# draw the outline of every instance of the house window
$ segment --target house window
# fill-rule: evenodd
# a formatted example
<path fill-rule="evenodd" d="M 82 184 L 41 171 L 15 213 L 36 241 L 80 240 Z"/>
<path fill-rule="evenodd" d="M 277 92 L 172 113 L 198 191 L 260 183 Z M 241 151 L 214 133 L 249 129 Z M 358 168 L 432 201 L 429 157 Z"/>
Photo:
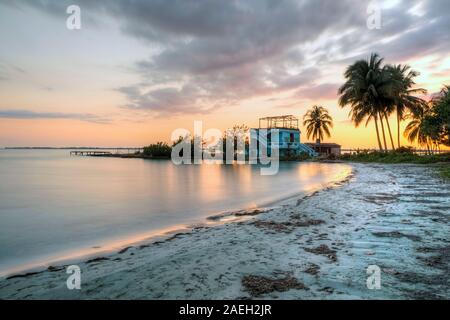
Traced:
<path fill-rule="evenodd" d="M 294 133 L 290 133 L 290 142 L 293 143 L 295 142 L 295 137 Z"/>

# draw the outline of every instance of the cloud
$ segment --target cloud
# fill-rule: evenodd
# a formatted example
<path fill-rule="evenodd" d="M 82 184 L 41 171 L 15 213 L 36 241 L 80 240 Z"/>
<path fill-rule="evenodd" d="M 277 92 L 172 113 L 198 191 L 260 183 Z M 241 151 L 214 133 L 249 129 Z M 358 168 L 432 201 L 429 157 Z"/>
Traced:
<path fill-rule="evenodd" d="M 274 95 L 292 90 L 296 92 L 298 97 L 310 99 L 335 99 L 337 86 L 327 79 L 328 69 L 339 70 L 359 58 L 366 57 L 372 52 L 378 52 L 390 62 L 401 62 L 412 57 L 418 57 L 428 54 L 447 55 L 450 50 L 450 9 L 448 0 L 422 0 L 400 1 L 382 9 L 382 29 L 367 30 L 367 6 L 372 1 L 290 0 L 277 1 L 267 0 L 250 1 L 142 0 L 111 1 L 107 0 L 77 0 L 83 11 L 91 20 L 100 19 L 104 14 L 115 19 L 124 34 L 139 39 L 149 47 L 149 58 L 133 62 L 134 71 L 143 79 L 140 85 L 125 84 L 118 89 L 128 100 L 124 107 L 129 109 L 150 112 L 161 115 L 209 112 L 253 97 Z M 15 5 L 22 7 L 32 7 L 60 19 L 71 0 L 26 0 Z M 419 6 L 424 15 L 418 15 L 409 9 Z"/>
<path fill-rule="evenodd" d="M 147 111 L 153 111 L 160 115 L 189 113 L 191 110 L 193 114 L 198 112 L 207 113 L 211 110 L 211 105 L 207 105 L 203 100 L 207 100 L 207 97 L 203 97 L 198 91 L 198 88 L 192 86 L 186 85 L 179 89 L 172 87 L 163 88 L 150 90 L 143 92 L 138 84 L 135 86 L 130 86 L 117 88 L 116 91 L 120 92 L 126 96 L 128 101 L 123 107 L 134 110 Z M 186 104 L 197 107 L 189 110 L 184 109 Z"/>
<path fill-rule="evenodd" d="M 302 98 L 312 100 L 320 99 L 329 100 L 335 100 L 338 96 L 338 92 L 339 84 L 331 83 L 326 83 L 324 84 L 316 85 L 302 88 L 296 92 L 296 96 Z"/>
<path fill-rule="evenodd" d="M 107 119 L 94 114 L 82 113 L 79 114 L 75 113 L 46 112 L 37 112 L 29 110 L 21 109 L 12 109 L 8 110 L 0 110 L 0 118 L 11 119 L 61 119 L 76 120 L 103 124 L 111 122 Z"/>
<path fill-rule="evenodd" d="M 202 113 L 208 110 L 257 96 L 275 94 L 307 84 L 319 75 L 319 71 L 306 65 L 302 54 L 301 45 L 313 41 L 327 30 L 342 31 L 351 23 L 364 20 L 357 10 L 349 12 L 348 8 L 364 8 L 350 0 L 336 1 L 273 1 L 269 0 L 251 1 L 197 1 L 191 0 L 169 1 L 164 0 L 142 1 L 80 1 L 82 12 L 92 16 L 100 12 L 114 17 L 124 33 L 142 40 L 151 46 L 160 48 L 158 53 L 150 55 L 148 59 L 136 62 L 135 69 L 146 84 L 126 90 L 120 90 L 129 100 L 127 104 L 128 108 L 164 113 Z M 54 1 L 34 0 L 23 2 L 27 5 L 59 17 L 70 1 Z"/>

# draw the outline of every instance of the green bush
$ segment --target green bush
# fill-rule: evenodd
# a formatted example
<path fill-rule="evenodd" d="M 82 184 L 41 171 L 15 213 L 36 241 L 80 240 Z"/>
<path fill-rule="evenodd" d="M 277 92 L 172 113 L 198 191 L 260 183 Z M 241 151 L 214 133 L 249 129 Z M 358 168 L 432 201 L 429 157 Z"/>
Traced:
<path fill-rule="evenodd" d="M 285 161 L 306 161 L 311 159 L 311 155 L 310 157 L 309 154 L 305 152 L 302 152 L 298 154 L 290 154 L 280 157 L 280 160 Z"/>
<path fill-rule="evenodd" d="M 171 156 L 172 149 L 167 143 L 161 142 L 157 142 L 159 143 L 149 145 L 149 146 L 144 147 L 143 154 L 144 152 L 144 156 L 148 157 L 157 158 L 170 158 Z"/>
<path fill-rule="evenodd" d="M 413 154 L 413 148 L 411 147 L 406 147 L 402 146 L 402 147 L 396 149 L 395 152 L 395 153 L 399 153 L 404 154 L 404 153 L 409 154 Z"/>
<path fill-rule="evenodd" d="M 445 165 L 447 166 L 442 167 L 440 171 L 440 174 L 444 179 L 449 180 L 450 180 L 450 165 Z"/>

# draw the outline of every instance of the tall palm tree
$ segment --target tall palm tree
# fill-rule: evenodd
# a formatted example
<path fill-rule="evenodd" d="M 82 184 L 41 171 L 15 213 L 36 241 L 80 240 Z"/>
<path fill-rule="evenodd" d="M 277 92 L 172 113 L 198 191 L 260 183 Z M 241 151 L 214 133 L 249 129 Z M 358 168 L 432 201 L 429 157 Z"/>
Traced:
<path fill-rule="evenodd" d="M 389 115 L 393 113 L 395 109 L 395 106 L 394 106 L 392 97 L 391 96 L 384 99 L 384 109 L 383 107 L 380 113 L 380 118 L 385 120 L 386 121 L 387 129 L 389 136 L 392 148 L 392 150 L 395 150 L 395 147 L 392 133 L 389 120 Z M 388 72 L 388 71 L 385 67 L 382 72 Z M 386 142 L 385 144 L 385 148 L 387 149 Z"/>
<path fill-rule="evenodd" d="M 400 136 L 400 124 L 402 120 L 404 120 L 408 112 L 413 113 L 418 112 L 425 107 L 426 103 L 423 99 L 414 96 L 418 94 L 427 94 L 426 90 L 422 88 L 413 89 L 412 87 L 416 84 L 414 78 L 418 76 L 419 72 L 411 70 L 410 66 L 398 64 L 399 65 L 390 65 L 387 67 L 395 83 L 395 89 L 392 98 L 393 105 L 397 114 L 397 143 L 399 148 L 401 147 Z"/>
<path fill-rule="evenodd" d="M 349 66 L 345 72 L 346 83 L 339 89 L 339 105 L 342 107 L 349 105 L 351 108 L 349 115 L 357 127 L 366 119 L 366 126 L 374 119 L 379 149 L 383 150 L 380 138 L 380 134 L 378 126 L 378 120 L 380 122 L 384 139 L 384 148 L 387 149 L 386 141 L 384 132 L 383 117 L 386 111 L 386 106 L 389 105 L 389 98 L 392 94 L 393 86 L 393 82 L 385 67 L 382 66 L 383 60 L 378 54 L 372 54 L 368 60 L 360 60 Z"/>
<path fill-rule="evenodd" d="M 307 111 L 303 118 L 304 120 L 303 125 L 306 126 L 308 140 L 312 136 L 313 140 L 318 140 L 319 144 L 324 138 L 324 134 L 328 137 L 332 136 L 331 135 L 330 130 L 333 126 L 332 118 L 329 114 L 328 110 L 321 106 L 314 105 L 311 109 Z"/>

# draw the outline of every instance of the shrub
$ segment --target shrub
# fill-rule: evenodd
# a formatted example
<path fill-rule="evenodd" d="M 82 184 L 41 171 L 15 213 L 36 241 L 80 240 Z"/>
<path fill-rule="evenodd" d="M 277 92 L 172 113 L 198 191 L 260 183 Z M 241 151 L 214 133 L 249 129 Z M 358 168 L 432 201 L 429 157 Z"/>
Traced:
<path fill-rule="evenodd" d="M 413 148 L 411 147 L 406 147 L 402 146 L 402 147 L 396 149 L 395 152 L 396 153 L 402 153 L 413 154 Z"/>
<path fill-rule="evenodd" d="M 443 167 L 442 167 L 440 171 L 440 175 L 445 179 L 450 181 L 450 165 L 448 165 Z"/>
<path fill-rule="evenodd" d="M 148 157 L 157 158 L 170 158 L 171 156 L 172 149 L 167 143 L 161 142 L 157 142 L 159 143 L 149 145 L 149 146 L 144 147 L 143 154 L 144 152 L 144 156 Z"/>
<path fill-rule="evenodd" d="M 296 154 L 291 153 L 283 156 L 280 156 L 280 160 L 285 161 L 306 161 L 311 159 L 311 155 L 310 157 L 309 154 L 305 152 L 300 152 L 302 153 Z"/>
<path fill-rule="evenodd" d="M 385 152 L 373 151 L 375 152 L 342 155 L 340 159 L 348 161 L 361 162 L 367 162 L 390 163 L 413 163 L 422 164 L 444 162 L 450 162 L 450 153 L 443 154 L 427 155 L 418 155 L 411 152 Z"/>
<path fill-rule="evenodd" d="M 327 155 L 327 159 L 330 160 L 336 160 L 337 158 L 337 157 L 334 153 L 330 153 L 332 154 Z"/>

